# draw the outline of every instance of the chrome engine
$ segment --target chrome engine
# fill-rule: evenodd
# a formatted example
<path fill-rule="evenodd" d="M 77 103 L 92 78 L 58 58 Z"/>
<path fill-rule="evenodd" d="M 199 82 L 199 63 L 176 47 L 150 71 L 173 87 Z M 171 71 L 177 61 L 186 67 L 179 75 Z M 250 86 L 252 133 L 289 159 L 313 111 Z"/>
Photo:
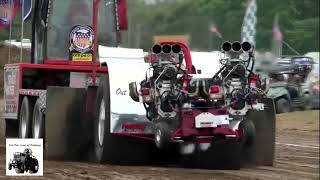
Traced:
<path fill-rule="evenodd" d="M 223 51 L 223 57 L 220 59 L 220 63 L 222 66 L 212 79 L 212 81 L 210 89 L 219 89 L 220 91 L 216 93 L 223 95 L 218 99 L 212 98 L 217 101 L 222 99 L 225 108 L 226 107 L 230 115 L 246 115 L 249 109 L 263 110 L 264 106 L 263 104 L 258 102 L 259 97 L 264 94 L 260 88 L 261 84 L 259 76 L 253 73 L 254 61 L 254 55 L 250 43 L 244 42 L 245 43 L 233 42 L 234 43 L 225 42 L 222 47 Z"/>
<path fill-rule="evenodd" d="M 162 46 L 158 45 L 154 45 L 152 49 L 154 54 L 150 69 L 152 70 L 150 78 L 146 74 L 146 79 L 141 82 L 141 88 L 140 93 L 142 97 L 144 105 L 147 111 L 147 115 L 148 119 L 152 120 L 163 119 L 176 119 L 178 115 L 179 108 L 185 99 L 185 95 L 182 90 L 184 79 L 188 72 L 182 67 L 183 54 L 181 53 L 181 49 L 179 45 L 172 45 L 174 46 L 166 45 Z"/>

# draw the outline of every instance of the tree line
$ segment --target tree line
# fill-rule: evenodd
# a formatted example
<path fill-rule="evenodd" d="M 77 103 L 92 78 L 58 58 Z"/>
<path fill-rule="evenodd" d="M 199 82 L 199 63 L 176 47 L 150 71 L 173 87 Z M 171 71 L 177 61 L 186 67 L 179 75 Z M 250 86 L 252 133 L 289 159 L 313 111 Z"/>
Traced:
<path fill-rule="evenodd" d="M 246 7 L 246 0 L 165 0 L 153 1 L 157 3 L 148 3 L 144 0 L 127 0 L 129 30 L 122 33 L 121 47 L 142 48 L 145 50 L 149 50 L 153 43 L 153 35 L 179 35 L 186 34 L 191 36 L 190 44 L 191 48 L 195 50 L 209 51 L 218 49 L 221 43 L 226 40 L 231 41 L 240 40 L 241 27 Z M 257 24 L 256 45 L 258 50 L 263 51 L 267 51 L 271 49 L 272 41 L 272 29 L 275 15 L 278 13 L 280 29 L 283 35 L 283 39 L 301 54 L 312 51 L 319 51 L 319 0 L 256 0 L 258 5 L 257 18 Z M 12 26 L 12 39 L 20 39 L 21 18 L 18 16 Z M 208 31 L 209 25 L 214 23 L 221 33 L 223 38 L 217 37 Z M 31 22 L 27 21 L 24 29 L 26 38 L 31 38 Z M 9 30 L 0 30 L 0 40 L 8 39 Z M 292 54 L 289 48 L 283 46 L 283 54 Z"/>
<path fill-rule="evenodd" d="M 231 41 L 240 40 L 241 27 L 246 8 L 246 0 L 162 0 L 155 4 L 145 4 L 143 0 L 136 0 L 132 1 L 128 1 L 129 31 L 125 33 L 125 37 L 123 37 L 123 45 L 130 47 L 141 47 L 148 50 L 152 44 L 152 37 L 155 35 L 164 35 L 189 34 L 191 37 L 190 45 L 192 49 L 208 51 L 218 49 L 223 41 Z M 256 0 L 258 8 L 257 15 L 257 24 L 256 45 L 258 50 L 263 51 L 267 51 L 271 49 L 273 39 L 272 29 L 275 16 L 278 13 L 280 29 L 283 35 L 283 39 L 301 54 L 311 51 L 319 51 L 319 0 Z M 209 26 L 214 23 L 221 33 L 223 38 L 212 35 L 208 30 Z M 284 45 L 283 50 L 283 54 L 293 54 L 291 50 Z"/>

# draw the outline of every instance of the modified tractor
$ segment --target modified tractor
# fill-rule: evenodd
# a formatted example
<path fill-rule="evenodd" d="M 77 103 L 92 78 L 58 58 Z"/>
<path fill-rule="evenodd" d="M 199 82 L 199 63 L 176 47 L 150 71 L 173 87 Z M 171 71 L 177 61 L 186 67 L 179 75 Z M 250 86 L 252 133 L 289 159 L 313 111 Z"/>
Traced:
<path fill-rule="evenodd" d="M 130 83 L 130 95 L 134 101 L 143 103 L 146 111 L 146 118 L 153 123 L 154 140 L 157 147 L 164 150 L 174 144 L 178 146 L 184 165 L 199 165 L 205 167 L 211 167 L 218 162 L 232 168 L 239 168 L 245 157 L 253 156 L 261 146 L 269 150 L 265 155 L 266 159 L 265 164 L 272 164 L 274 149 L 274 130 L 266 131 L 265 128 L 274 128 L 274 107 L 272 99 L 267 99 L 261 88 L 261 84 L 259 76 L 253 73 L 254 59 L 253 49 L 250 43 L 227 42 L 222 45 L 222 51 L 223 57 L 220 61 L 222 67 L 212 78 L 206 78 L 195 74 L 195 67 L 193 67 L 189 49 L 185 44 L 178 42 L 163 42 L 153 46 L 150 58 L 150 68 L 147 72 L 144 80 L 140 82 L 139 91 L 135 82 Z M 270 136 L 262 142 L 258 142 L 262 136 Z M 249 149 L 255 149 L 252 153 L 245 152 Z M 261 124 L 267 125 L 263 129 Z"/>

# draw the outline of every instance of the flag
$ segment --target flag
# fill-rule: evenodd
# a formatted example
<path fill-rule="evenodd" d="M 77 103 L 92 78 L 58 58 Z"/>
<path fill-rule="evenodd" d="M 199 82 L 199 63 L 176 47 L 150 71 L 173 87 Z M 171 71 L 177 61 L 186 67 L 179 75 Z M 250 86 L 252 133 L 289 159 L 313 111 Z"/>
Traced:
<path fill-rule="evenodd" d="M 215 24 L 211 24 L 209 27 L 209 31 L 216 34 L 221 40 L 222 38 L 222 36 L 217 27 Z"/>
<path fill-rule="evenodd" d="M 22 8 L 24 8 L 24 12 L 23 21 L 27 20 L 28 18 L 29 17 L 30 17 L 32 9 L 32 0 L 21 0 L 20 3 Z"/>
<path fill-rule="evenodd" d="M 17 0 L 0 0 L 0 29 L 9 27 L 15 17 L 16 16 L 19 9 L 19 4 Z"/>
<path fill-rule="evenodd" d="M 273 29 L 273 37 L 275 42 L 277 43 L 281 43 L 282 41 L 282 33 L 279 26 L 279 18 L 277 13 L 274 20 Z"/>
<path fill-rule="evenodd" d="M 275 16 L 272 30 L 273 34 L 273 50 L 274 54 L 278 55 L 280 57 L 282 53 L 282 40 L 283 36 L 279 26 L 279 17 L 277 13 Z"/>
<path fill-rule="evenodd" d="M 254 47 L 256 43 L 255 41 L 256 29 L 257 19 L 256 15 L 257 11 L 257 7 L 256 0 L 248 0 L 247 3 L 247 7 L 244 18 L 242 26 L 241 35 L 242 42 L 250 42 Z"/>

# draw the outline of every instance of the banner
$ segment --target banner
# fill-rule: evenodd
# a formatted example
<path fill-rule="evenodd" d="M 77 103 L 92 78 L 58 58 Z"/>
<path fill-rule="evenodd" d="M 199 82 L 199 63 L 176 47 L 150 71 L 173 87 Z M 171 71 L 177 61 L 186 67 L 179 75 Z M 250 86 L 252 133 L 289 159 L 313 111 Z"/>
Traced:
<path fill-rule="evenodd" d="M 19 9 L 19 4 L 18 0 L 0 0 L 0 29 L 7 28 L 12 23 L 14 18 L 17 14 Z"/>
<path fill-rule="evenodd" d="M 155 35 L 157 36 L 153 36 L 153 41 L 154 43 L 158 43 L 166 41 L 177 41 L 182 42 L 188 44 L 189 44 L 190 40 L 191 39 L 189 35 Z"/>
<path fill-rule="evenodd" d="M 32 0 L 21 0 L 21 7 L 25 8 L 24 9 L 24 12 L 23 21 L 27 20 L 28 17 L 30 17 L 32 9 Z"/>

